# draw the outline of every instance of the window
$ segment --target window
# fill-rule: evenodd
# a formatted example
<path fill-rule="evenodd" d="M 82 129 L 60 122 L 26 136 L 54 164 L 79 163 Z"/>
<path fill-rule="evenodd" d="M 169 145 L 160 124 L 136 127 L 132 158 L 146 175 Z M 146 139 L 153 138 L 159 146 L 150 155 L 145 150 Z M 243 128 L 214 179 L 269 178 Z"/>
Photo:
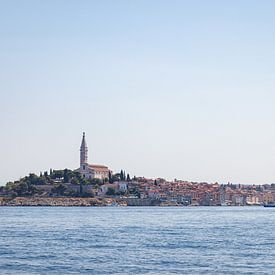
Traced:
<path fill-rule="evenodd" d="M 85 170 L 85 165 L 83 165 L 83 170 Z"/>

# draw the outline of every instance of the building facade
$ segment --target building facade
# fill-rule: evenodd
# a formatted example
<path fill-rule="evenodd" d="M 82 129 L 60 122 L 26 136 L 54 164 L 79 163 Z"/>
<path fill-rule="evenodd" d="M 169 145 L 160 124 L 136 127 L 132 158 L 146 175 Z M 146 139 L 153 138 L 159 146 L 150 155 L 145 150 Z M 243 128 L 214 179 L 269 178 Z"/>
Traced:
<path fill-rule="evenodd" d="M 83 135 L 80 150 L 80 166 L 76 171 L 80 172 L 85 178 L 90 179 L 99 179 L 101 180 L 108 179 L 110 170 L 109 170 L 107 166 L 94 164 L 89 164 L 88 161 L 88 147 L 86 142 L 85 133 L 83 133 Z"/>

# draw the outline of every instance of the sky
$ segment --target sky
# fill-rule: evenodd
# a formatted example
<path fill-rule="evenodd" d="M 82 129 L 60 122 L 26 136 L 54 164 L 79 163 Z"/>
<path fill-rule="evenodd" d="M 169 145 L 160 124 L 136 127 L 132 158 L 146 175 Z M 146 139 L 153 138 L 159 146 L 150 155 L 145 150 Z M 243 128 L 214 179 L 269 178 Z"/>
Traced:
<path fill-rule="evenodd" d="M 132 176 L 214 182 L 252 183 L 259 184 L 275 182 L 275 0 L 193 0 L 139 0 L 67 1 L 57 0 L 40 1 L 0 0 L 0 186 L 33 172 L 37 173 L 51 169 L 77 168 L 79 164 L 79 150 L 83 131 L 85 131 L 89 148 L 89 159 L 91 163 L 104 164 L 114 171 L 126 170 Z"/>

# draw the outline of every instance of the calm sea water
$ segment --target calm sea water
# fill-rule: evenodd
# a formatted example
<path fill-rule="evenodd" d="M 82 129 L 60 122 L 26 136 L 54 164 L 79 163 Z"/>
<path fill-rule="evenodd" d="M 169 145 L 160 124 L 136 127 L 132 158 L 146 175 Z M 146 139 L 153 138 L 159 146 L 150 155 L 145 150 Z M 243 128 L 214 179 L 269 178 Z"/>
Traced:
<path fill-rule="evenodd" d="M 71 274 L 76 273 L 99 274 L 233 274 L 241 273 L 246 274 L 275 274 L 275 208 L 249 207 L 169 207 L 165 208 L 157 207 L 130 207 L 126 208 L 120 207 L 91 208 L 77 207 L 64 208 L 56 207 L 0 207 L 0 274 Z"/>

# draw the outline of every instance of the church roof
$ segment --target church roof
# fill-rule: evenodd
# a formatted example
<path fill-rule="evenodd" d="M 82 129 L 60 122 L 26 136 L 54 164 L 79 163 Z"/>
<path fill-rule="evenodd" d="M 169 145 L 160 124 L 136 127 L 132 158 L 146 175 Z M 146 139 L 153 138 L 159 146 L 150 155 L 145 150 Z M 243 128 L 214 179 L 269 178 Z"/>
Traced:
<path fill-rule="evenodd" d="M 89 164 L 89 168 L 94 169 L 92 170 L 103 171 L 109 171 L 108 167 L 103 165 Z"/>

